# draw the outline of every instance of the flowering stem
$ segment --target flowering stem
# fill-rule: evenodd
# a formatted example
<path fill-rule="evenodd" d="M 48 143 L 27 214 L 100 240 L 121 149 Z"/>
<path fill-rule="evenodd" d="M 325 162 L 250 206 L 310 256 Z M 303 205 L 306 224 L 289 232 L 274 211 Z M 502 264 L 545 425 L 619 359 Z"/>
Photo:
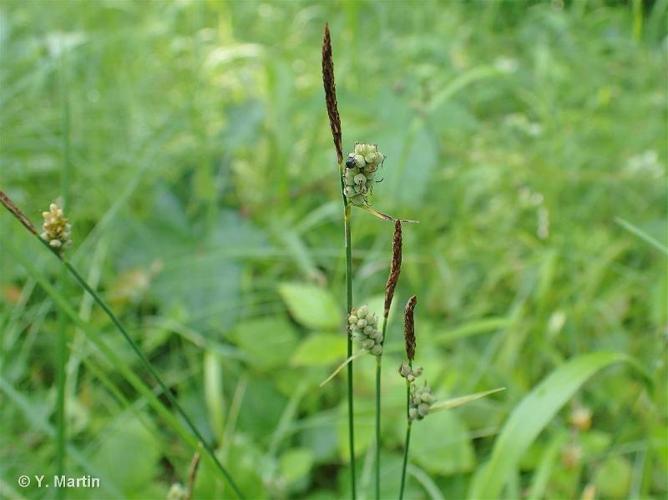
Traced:
<path fill-rule="evenodd" d="M 375 496 L 376 500 L 380 500 L 380 458 L 381 436 L 381 424 L 380 420 L 381 402 L 381 380 L 382 354 L 376 357 L 377 363 L 376 369 L 375 408 L 375 432 L 376 436 L 375 465 Z M 384 315 L 381 329 L 382 333 L 382 341 L 384 344 L 389 310 L 387 310 Z"/>
<path fill-rule="evenodd" d="M 356 472 L 354 442 L 354 415 L 353 392 L 353 364 L 352 362 L 347 365 L 347 387 L 348 409 L 348 425 L 350 456 L 351 474 L 351 483 L 352 499 L 356 499 Z M 352 279 L 352 256 L 351 233 L 351 206 L 344 197 L 344 222 L 346 261 L 347 318 L 350 314 L 353 306 Z M 347 354 L 349 358 L 352 356 L 352 336 L 349 328 L 346 325 L 347 343 Z M 344 167 L 340 165 L 341 170 Z"/>
<path fill-rule="evenodd" d="M 375 496 L 376 500 L 380 500 L 380 418 L 381 398 L 380 394 L 381 388 L 381 374 L 382 356 L 376 356 L 377 363 L 376 368 L 376 390 L 375 401 L 376 405 L 375 412 L 375 431 L 376 435 L 375 466 Z"/>
<path fill-rule="evenodd" d="M 403 499 L 405 484 L 406 471 L 407 467 L 408 454 L 410 442 L 411 433 L 412 421 L 409 416 L 410 400 L 410 383 L 407 382 L 407 403 L 406 407 L 407 415 L 407 426 L 405 442 L 403 462 L 401 480 L 399 500 Z"/>

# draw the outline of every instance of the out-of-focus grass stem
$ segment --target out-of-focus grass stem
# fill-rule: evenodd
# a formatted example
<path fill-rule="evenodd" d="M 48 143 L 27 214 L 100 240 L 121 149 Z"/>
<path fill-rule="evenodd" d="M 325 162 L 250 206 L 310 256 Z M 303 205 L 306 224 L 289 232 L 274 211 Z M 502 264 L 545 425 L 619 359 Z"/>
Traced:
<path fill-rule="evenodd" d="M 68 359 L 67 346 L 67 326 L 68 322 L 65 313 L 58 311 L 58 326 L 56 354 L 56 382 L 57 390 L 55 418 L 56 422 L 56 475 L 65 475 L 66 459 L 66 413 L 65 409 L 66 401 L 66 367 Z M 61 107 L 62 151 L 61 176 L 61 192 L 63 209 L 69 208 L 71 164 L 70 143 L 70 115 L 67 70 L 67 50 L 63 47 L 59 57 L 59 69 L 58 74 L 59 80 Z M 58 499 L 65 498 L 65 488 L 58 488 L 55 493 Z M 67 272 L 63 268 L 61 277 L 66 278 Z M 61 279 L 61 287 L 65 287 L 65 279 Z"/>

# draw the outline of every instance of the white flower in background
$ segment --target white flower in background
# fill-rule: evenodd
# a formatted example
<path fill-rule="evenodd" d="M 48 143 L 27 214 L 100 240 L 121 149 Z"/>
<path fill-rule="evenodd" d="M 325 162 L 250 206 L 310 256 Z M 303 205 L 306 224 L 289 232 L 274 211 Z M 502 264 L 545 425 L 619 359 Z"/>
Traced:
<path fill-rule="evenodd" d="M 627 159 L 624 169 L 626 172 L 632 175 L 644 176 L 652 178 L 660 178 L 665 175 L 665 171 L 664 167 L 660 161 L 657 151 L 653 150 L 647 150 L 642 153 L 633 156 Z"/>

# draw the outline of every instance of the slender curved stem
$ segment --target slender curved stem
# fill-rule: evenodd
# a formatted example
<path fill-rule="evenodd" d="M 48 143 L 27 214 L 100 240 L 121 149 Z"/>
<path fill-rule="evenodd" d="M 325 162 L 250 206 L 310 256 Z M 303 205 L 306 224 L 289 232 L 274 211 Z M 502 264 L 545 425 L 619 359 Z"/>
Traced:
<path fill-rule="evenodd" d="M 121 333 L 132 349 L 141 361 L 144 366 L 154 378 L 167 398 L 184 420 L 188 427 L 202 444 L 204 448 L 228 482 L 238 498 L 244 498 L 240 490 L 227 470 L 218 459 L 212 446 L 208 443 L 178 402 L 155 369 L 151 364 L 114 314 L 108 306 L 80 275 L 76 269 L 66 260 L 62 260 L 63 264 L 83 289 L 89 293 L 95 302 L 99 305 Z"/>

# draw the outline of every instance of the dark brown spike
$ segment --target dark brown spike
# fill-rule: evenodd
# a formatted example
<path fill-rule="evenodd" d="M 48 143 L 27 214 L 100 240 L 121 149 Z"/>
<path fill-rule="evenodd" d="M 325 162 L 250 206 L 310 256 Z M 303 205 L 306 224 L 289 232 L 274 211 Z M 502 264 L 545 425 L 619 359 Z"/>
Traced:
<path fill-rule="evenodd" d="M 402 232 L 401 221 L 396 220 L 394 230 L 392 248 L 392 258 L 390 272 L 386 285 L 385 290 L 384 315 L 387 319 L 400 274 L 402 259 Z"/>
<path fill-rule="evenodd" d="M 341 125 L 337 102 L 333 60 L 330 34 L 328 24 L 325 24 L 322 50 L 322 71 L 327 110 L 333 139 L 337 154 L 337 160 L 340 165 L 343 161 L 342 138 Z"/>
<path fill-rule="evenodd" d="M 413 361 L 415 354 L 416 344 L 414 328 L 414 311 L 417 301 L 415 294 L 408 301 L 405 308 L 404 325 L 405 348 L 407 357 L 410 363 Z"/>
<path fill-rule="evenodd" d="M 0 191 L 0 201 L 5 207 L 11 213 L 32 233 L 36 236 L 38 236 L 37 230 L 30 220 L 28 218 L 12 201 L 4 192 Z"/>

